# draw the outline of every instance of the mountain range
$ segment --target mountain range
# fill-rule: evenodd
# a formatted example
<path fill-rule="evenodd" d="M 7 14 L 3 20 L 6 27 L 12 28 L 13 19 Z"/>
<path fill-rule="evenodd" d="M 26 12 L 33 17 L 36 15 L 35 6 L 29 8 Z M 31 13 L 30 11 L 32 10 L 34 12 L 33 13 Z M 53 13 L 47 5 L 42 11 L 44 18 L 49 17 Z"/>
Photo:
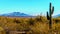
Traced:
<path fill-rule="evenodd" d="M 55 15 L 53 16 L 54 18 L 59 17 L 60 17 L 60 14 Z"/>
<path fill-rule="evenodd" d="M 11 12 L 13 13 L 9 13 L 0 15 L 1 16 L 13 17 L 32 17 L 32 16 L 24 13 L 16 12 Z"/>
<path fill-rule="evenodd" d="M 36 17 L 28 14 L 17 12 L 11 12 L 13 13 L 1 14 L 0 16 L 4 16 L 11 17 Z M 58 15 L 55 15 L 52 17 L 57 18 L 55 17 L 60 17 L 60 14 L 56 14 Z"/>

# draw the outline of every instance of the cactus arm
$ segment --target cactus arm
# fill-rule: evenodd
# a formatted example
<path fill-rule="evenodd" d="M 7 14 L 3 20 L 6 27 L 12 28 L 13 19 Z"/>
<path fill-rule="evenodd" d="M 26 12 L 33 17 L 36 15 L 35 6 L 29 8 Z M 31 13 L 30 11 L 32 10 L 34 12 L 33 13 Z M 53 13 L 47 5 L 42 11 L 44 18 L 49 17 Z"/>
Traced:
<path fill-rule="evenodd" d="M 52 7 L 52 15 L 54 11 L 54 7 Z"/>
<path fill-rule="evenodd" d="M 47 19 L 49 20 L 50 19 L 49 16 L 48 11 L 47 13 Z"/>

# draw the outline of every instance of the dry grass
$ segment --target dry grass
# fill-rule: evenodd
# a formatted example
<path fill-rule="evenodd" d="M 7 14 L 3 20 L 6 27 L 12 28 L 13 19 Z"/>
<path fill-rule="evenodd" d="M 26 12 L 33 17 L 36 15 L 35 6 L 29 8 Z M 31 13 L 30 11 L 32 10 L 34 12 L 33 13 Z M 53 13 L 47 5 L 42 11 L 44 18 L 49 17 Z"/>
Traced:
<path fill-rule="evenodd" d="M 37 18 L 19 18 L 19 17 L 14 17 L 14 18 L 13 17 L 2 17 L 0 16 L 0 27 L 1 27 L 0 30 L 2 30 L 2 32 L 4 32 L 3 34 L 5 34 L 6 30 L 12 31 L 13 30 L 13 31 L 23 31 L 23 30 L 26 31 L 27 30 L 28 32 L 32 32 L 33 34 L 49 34 L 50 32 L 49 32 L 49 26 L 48 26 L 49 24 L 48 25 L 49 21 L 46 19 L 46 17 L 37 17 Z M 57 33 L 57 34 L 60 34 L 60 18 L 54 18 L 52 20 L 53 23 L 52 23 L 52 31 L 54 32 L 52 34 Z M 3 28 L 1 29 L 1 28 Z M 3 29 L 3 30 L 2 29 Z M 0 33 L 1 33 L 1 32 Z"/>

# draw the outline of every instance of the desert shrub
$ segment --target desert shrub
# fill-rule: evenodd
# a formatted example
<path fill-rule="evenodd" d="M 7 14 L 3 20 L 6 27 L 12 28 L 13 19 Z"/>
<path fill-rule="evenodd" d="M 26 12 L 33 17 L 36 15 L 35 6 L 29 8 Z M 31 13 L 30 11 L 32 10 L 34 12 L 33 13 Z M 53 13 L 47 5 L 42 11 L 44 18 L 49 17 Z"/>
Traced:
<path fill-rule="evenodd" d="M 4 29 L 0 26 L 0 34 L 5 34 L 5 33 Z"/>
<path fill-rule="evenodd" d="M 9 30 L 5 30 L 6 34 L 9 34 Z"/>
<path fill-rule="evenodd" d="M 35 22 L 43 23 L 47 23 L 48 21 L 45 16 L 39 16 L 35 18 Z"/>
<path fill-rule="evenodd" d="M 31 17 L 28 21 L 29 25 L 34 25 L 34 21 Z"/>
<path fill-rule="evenodd" d="M 35 18 L 36 21 L 40 21 L 41 23 L 42 19 L 42 16 L 39 16 Z"/>
<path fill-rule="evenodd" d="M 14 19 L 14 22 L 17 23 L 21 23 L 21 21 Z"/>
<path fill-rule="evenodd" d="M 58 23 L 60 22 L 60 20 L 56 19 L 55 22 Z"/>
<path fill-rule="evenodd" d="M 56 23 L 59 23 L 60 21 L 60 19 L 59 18 L 55 18 L 52 20 Z"/>
<path fill-rule="evenodd" d="M 25 23 L 19 23 L 16 28 L 17 31 L 23 31 L 27 32 L 30 31 L 30 27 Z"/>

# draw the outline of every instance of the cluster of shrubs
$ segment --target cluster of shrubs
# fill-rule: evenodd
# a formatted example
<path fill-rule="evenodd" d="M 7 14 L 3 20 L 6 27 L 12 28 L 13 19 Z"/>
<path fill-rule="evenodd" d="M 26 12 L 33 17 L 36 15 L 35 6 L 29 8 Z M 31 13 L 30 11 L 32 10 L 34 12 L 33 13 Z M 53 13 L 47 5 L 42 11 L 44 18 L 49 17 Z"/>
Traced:
<path fill-rule="evenodd" d="M 48 34 L 49 33 L 48 30 L 49 32 L 49 27 L 47 23 L 49 23 L 46 17 L 40 16 L 39 17 L 29 18 L 19 18 L 7 17 L 0 17 L 0 27 L 2 28 L 0 28 L 2 31 L 0 33 L 3 32 L 5 33 L 10 31 L 23 31 L 32 32 L 34 34 Z M 52 29 L 53 31 L 57 31 L 60 32 L 59 29 L 60 31 L 59 27 L 60 29 L 60 24 L 59 26 L 60 22 L 60 19 L 56 19 L 58 18 L 54 19 L 56 18 L 52 19 L 55 23 L 53 23 Z M 8 34 L 9 33 L 7 33 L 7 34 Z"/>

